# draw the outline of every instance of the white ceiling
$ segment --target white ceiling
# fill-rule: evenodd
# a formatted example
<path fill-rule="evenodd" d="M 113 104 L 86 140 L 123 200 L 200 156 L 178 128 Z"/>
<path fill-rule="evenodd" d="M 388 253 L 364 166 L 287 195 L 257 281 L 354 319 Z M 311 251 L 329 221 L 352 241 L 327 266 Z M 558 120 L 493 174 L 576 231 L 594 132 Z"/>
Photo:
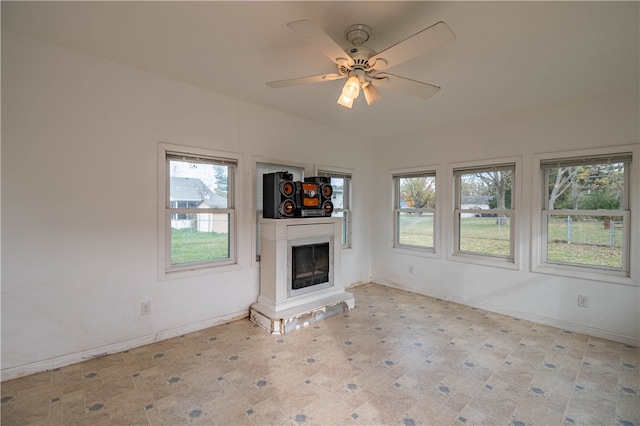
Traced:
<path fill-rule="evenodd" d="M 379 1 L 327 2 L 301 1 L 145 2 L 2 2 L 2 30 L 62 46 L 310 120 L 368 135 L 385 136 L 416 130 L 440 123 L 450 123 L 527 107 L 638 86 L 640 55 L 639 32 L 640 2 L 425 2 Z M 305 18 L 311 19 L 343 47 L 350 46 L 343 33 L 349 25 L 361 23 L 372 27 L 372 38 L 366 45 L 379 51 L 441 20 L 446 21 L 458 39 L 428 55 L 411 60 L 389 70 L 395 74 L 441 86 L 442 90 L 426 101 L 382 89 L 383 100 L 368 107 L 361 96 L 352 110 L 339 110 L 336 102 L 343 80 L 277 89 L 269 88 L 264 82 L 335 72 L 334 64 L 288 28 L 285 23 Z"/>

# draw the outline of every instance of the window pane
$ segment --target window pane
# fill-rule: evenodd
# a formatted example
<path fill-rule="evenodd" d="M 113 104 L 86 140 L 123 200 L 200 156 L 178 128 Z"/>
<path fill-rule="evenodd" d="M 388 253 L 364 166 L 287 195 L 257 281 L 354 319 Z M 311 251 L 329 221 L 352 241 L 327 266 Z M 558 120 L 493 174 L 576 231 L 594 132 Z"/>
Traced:
<path fill-rule="evenodd" d="M 407 245 L 434 248 L 434 214 L 430 213 L 416 212 L 418 213 L 400 212 L 397 215 L 397 228 L 398 232 L 397 239 L 399 245 Z"/>
<path fill-rule="evenodd" d="M 398 207 L 403 209 L 412 208 L 435 208 L 436 198 L 436 183 L 435 176 L 423 176 L 423 177 L 397 178 L 399 186 L 399 194 Z"/>
<path fill-rule="evenodd" d="M 235 179 L 237 159 L 219 156 L 217 152 L 201 149 L 195 149 L 191 152 L 174 151 L 167 145 L 161 143 L 165 162 L 161 172 L 163 196 L 164 217 L 162 221 L 162 237 L 160 244 L 163 270 L 167 274 L 176 273 L 180 274 L 184 271 L 232 264 L 236 258 L 234 197 Z"/>
<path fill-rule="evenodd" d="M 589 216 L 575 215 L 571 216 L 565 215 L 549 215 L 547 223 L 547 260 L 554 262 L 563 262 L 593 266 L 602 266 L 614 268 L 622 268 L 623 244 L 623 216 Z"/>
<path fill-rule="evenodd" d="M 484 216 L 462 213 L 460 216 L 459 250 L 465 252 L 506 256 L 510 256 L 510 217 L 505 215 L 503 216 Z"/>
<path fill-rule="evenodd" d="M 171 231 L 171 265 L 226 259 L 230 258 L 229 239 L 229 232 L 230 214 L 197 213 L 184 215 L 185 220 L 172 220 Z"/>
<path fill-rule="evenodd" d="M 344 199 L 345 191 L 345 178 L 338 178 L 332 177 L 330 182 L 333 189 L 332 202 L 335 209 L 345 209 L 345 197 Z"/>
<path fill-rule="evenodd" d="M 349 205 L 349 195 L 351 188 L 351 180 L 350 176 L 342 174 L 338 176 L 334 176 L 332 172 L 318 172 L 318 176 L 330 177 L 330 182 L 333 190 L 332 199 L 334 210 L 331 216 L 342 218 L 342 240 L 341 242 L 343 247 L 350 247 L 349 234 L 349 219 L 348 214 L 350 206 Z"/>
<path fill-rule="evenodd" d="M 172 207 L 176 206 L 180 208 L 228 208 L 228 166 L 205 163 L 176 160 L 169 160 L 170 185 L 169 192 L 170 197 L 169 204 Z"/>
<path fill-rule="evenodd" d="M 497 171 L 489 171 L 460 174 L 460 209 L 511 209 L 511 191 L 513 170 L 501 170 Z"/>
<path fill-rule="evenodd" d="M 348 228 L 348 212 L 346 211 L 336 211 L 334 210 L 333 214 L 332 212 L 332 217 L 338 217 L 342 218 L 342 223 L 341 227 L 342 231 L 342 239 L 341 243 L 344 247 L 347 243 L 347 239 L 348 235 L 347 236 Z"/>
<path fill-rule="evenodd" d="M 551 210 L 556 209 L 603 210 L 622 210 L 624 187 L 624 163 L 605 163 L 567 167 L 547 168 L 549 187 L 547 193 L 547 209 Z"/>

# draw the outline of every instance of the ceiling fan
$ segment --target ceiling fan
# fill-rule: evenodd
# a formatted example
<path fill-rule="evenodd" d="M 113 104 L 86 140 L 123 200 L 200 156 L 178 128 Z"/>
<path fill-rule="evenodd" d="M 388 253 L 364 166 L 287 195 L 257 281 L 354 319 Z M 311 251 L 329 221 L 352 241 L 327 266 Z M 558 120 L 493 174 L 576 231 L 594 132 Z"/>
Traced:
<path fill-rule="evenodd" d="M 302 84 L 336 80 L 346 78 L 347 80 L 338 99 L 338 104 L 350 109 L 362 88 L 368 106 L 382 98 L 376 86 L 381 86 L 423 99 L 428 99 L 441 88 L 431 84 L 384 72 L 387 69 L 419 56 L 426 54 L 447 43 L 455 40 L 456 36 L 445 22 L 441 21 L 424 29 L 378 53 L 364 45 L 371 35 L 371 30 L 367 25 L 359 24 L 349 26 L 345 32 L 345 37 L 353 45 L 344 50 L 328 35 L 311 20 L 305 19 L 288 23 L 287 26 L 303 38 L 337 65 L 337 73 L 333 73 L 268 82 L 267 85 L 273 88 L 279 88 Z"/>

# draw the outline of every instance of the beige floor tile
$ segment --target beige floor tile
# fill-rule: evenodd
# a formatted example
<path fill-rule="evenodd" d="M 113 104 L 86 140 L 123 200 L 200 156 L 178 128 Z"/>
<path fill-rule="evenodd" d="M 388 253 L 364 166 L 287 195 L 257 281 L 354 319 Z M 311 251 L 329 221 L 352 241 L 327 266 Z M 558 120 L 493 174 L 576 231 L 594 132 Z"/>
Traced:
<path fill-rule="evenodd" d="M 115 354 L 2 383 L 1 421 L 2 425 L 182 425 L 446 425 L 552 425 L 640 425 L 640 350 L 634 347 L 373 284 L 354 287 L 358 307 L 283 336 L 271 335 L 245 319 Z"/>

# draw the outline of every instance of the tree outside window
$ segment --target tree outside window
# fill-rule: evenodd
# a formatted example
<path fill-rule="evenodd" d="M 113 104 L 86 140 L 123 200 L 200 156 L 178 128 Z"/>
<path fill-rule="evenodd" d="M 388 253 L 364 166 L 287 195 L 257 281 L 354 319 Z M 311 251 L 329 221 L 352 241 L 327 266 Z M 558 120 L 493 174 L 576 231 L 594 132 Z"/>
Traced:
<path fill-rule="evenodd" d="M 435 225 L 436 203 L 436 177 L 435 172 L 417 172 L 415 173 L 399 174 L 393 175 L 395 191 L 394 203 L 395 227 L 394 246 L 399 247 L 435 250 Z"/>
<path fill-rule="evenodd" d="M 546 197 L 542 214 L 545 226 L 543 234 L 543 261 L 549 263 L 582 268 L 628 272 L 628 195 L 628 179 L 627 175 L 631 159 L 630 155 L 618 155 L 611 158 L 602 157 L 554 160 L 544 160 L 541 165 L 543 172 Z"/>
<path fill-rule="evenodd" d="M 512 208 L 513 186 L 515 165 L 504 165 L 502 166 L 490 166 L 466 169 L 459 169 L 454 171 L 456 186 L 456 237 L 455 252 L 462 253 L 493 256 L 513 259 L 513 223 L 514 212 Z"/>

